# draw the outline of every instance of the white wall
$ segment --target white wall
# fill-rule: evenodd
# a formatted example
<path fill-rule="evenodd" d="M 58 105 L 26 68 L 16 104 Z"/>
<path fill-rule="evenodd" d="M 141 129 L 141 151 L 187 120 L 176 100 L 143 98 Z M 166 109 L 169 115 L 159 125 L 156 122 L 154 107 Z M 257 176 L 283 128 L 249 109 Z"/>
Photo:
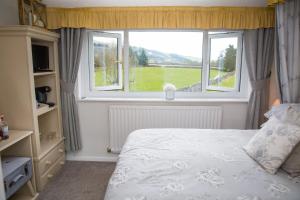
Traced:
<path fill-rule="evenodd" d="M 19 24 L 18 9 L 18 5 L 17 0 L 0 0 L 0 25 L 14 25 Z"/>
<path fill-rule="evenodd" d="M 82 150 L 76 153 L 69 154 L 67 159 L 74 160 L 82 160 L 105 161 L 112 161 L 116 159 L 116 155 L 107 152 L 107 148 L 109 144 L 109 130 L 108 109 L 109 105 L 118 105 L 122 104 L 129 105 L 188 105 L 192 106 L 211 105 L 221 105 L 223 108 L 223 115 L 222 128 L 226 129 L 230 128 L 235 129 L 243 129 L 245 126 L 246 115 L 247 109 L 247 102 L 226 102 L 218 103 L 204 102 L 182 103 L 172 102 L 174 103 L 158 102 L 94 102 L 88 101 L 84 102 L 80 101 L 82 102 L 78 102 L 79 114 L 83 146 Z"/>
<path fill-rule="evenodd" d="M 278 102 L 280 98 L 279 90 L 277 82 L 276 72 L 277 73 L 275 68 L 275 64 L 273 64 L 272 69 L 272 71 L 270 79 L 269 97 L 269 107 L 271 107 L 277 99 Z"/>

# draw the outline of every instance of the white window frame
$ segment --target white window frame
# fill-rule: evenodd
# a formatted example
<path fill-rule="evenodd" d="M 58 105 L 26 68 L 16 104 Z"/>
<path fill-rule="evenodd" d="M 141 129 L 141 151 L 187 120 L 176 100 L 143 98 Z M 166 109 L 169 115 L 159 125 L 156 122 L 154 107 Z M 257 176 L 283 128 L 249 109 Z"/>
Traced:
<path fill-rule="evenodd" d="M 89 60 L 88 58 L 89 64 L 89 76 L 90 90 L 100 91 L 104 91 L 119 90 L 123 89 L 123 80 L 122 63 L 121 58 L 122 60 L 122 46 L 121 48 L 122 41 L 121 36 L 120 34 L 112 33 L 100 32 L 96 31 L 98 32 L 89 32 L 88 35 L 88 44 L 89 42 L 88 49 L 88 54 Z M 113 38 L 117 39 L 117 60 L 115 61 L 118 65 L 118 85 L 114 85 L 100 86 L 96 87 L 95 84 L 95 79 L 94 72 L 95 74 L 94 59 L 94 50 L 93 37 L 96 37 L 94 36 L 102 37 Z"/>
<path fill-rule="evenodd" d="M 142 99 L 144 98 L 149 99 L 153 98 L 157 99 L 164 99 L 165 95 L 164 91 L 160 92 L 129 92 L 129 61 L 128 57 L 129 53 L 129 32 L 134 31 L 158 32 L 159 31 L 165 32 L 169 31 L 172 32 L 176 31 L 189 32 L 203 32 L 202 53 L 203 62 L 202 75 L 202 92 L 176 92 L 175 96 L 178 99 L 195 99 L 206 98 L 213 99 L 211 98 L 222 99 L 240 99 L 244 100 L 249 98 L 250 91 L 250 87 L 247 68 L 244 61 L 242 59 L 242 65 L 240 71 L 240 91 L 218 92 L 207 92 L 206 89 L 207 85 L 206 78 L 208 71 L 209 59 L 208 46 L 208 31 L 198 30 L 176 30 L 169 29 L 171 30 L 100 30 L 87 30 L 87 36 L 84 40 L 83 53 L 79 72 L 80 80 L 78 84 L 79 88 L 80 99 L 93 98 L 102 98 L 106 99 L 115 98 L 120 99 L 133 98 Z M 123 67 L 122 72 L 123 90 L 95 90 L 91 87 L 90 83 L 91 79 L 90 74 L 89 44 L 88 35 L 92 32 L 108 32 L 110 31 L 114 32 L 117 31 L 123 31 L 124 33 L 123 42 L 124 40 L 123 46 L 119 55 L 123 57 L 121 68 Z M 231 31 L 231 33 L 236 33 L 242 35 L 242 31 Z M 224 32 L 224 30 L 220 30 L 220 32 Z M 218 30 L 213 32 L 219 32 Z"/>
<path fill-rule="evenodd" d="M 225 32 L 227 33 L 220 32 L 222 33 L 217 33 L 209 34 L 208 37 L 208 55 L 207 62 L 206 79 L 205 84 L 206 82 L 205 88 L 208 90 L 214 90 L 222 92 L 222 91 L 227 92 L 239 92 L 240 90 L 241 78 L 242 58 L 242 32 Z M 236 79 L 234 88 L 229 88 L 217 86 L 213 86 L 209 85 L 210 65 L 211 44 L 211 42 L 212 38 L 213 39 L 231 38 L 235 36 L 238 40 L 237 45 L 236 62 L 236 66 L 235 75 Z"/>

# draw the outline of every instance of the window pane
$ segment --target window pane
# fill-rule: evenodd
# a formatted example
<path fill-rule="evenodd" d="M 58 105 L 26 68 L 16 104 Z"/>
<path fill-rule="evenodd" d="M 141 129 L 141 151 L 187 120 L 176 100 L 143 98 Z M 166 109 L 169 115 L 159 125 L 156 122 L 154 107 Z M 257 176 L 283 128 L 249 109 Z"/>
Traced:
<path fill-rule="evenodd" d="M 160 31 L 136 32 L 129 32 L 129 63 L 130 67 L 129 72 L 129 87 L 130 91 L 140 92 L 155 91 L 163 91 L 164 84 L 169 83 L 174 84 L 178 91 L 184 91 L 188 92 L 195 91 L 201 91 L 202 52 L 203 32 L 173 32 L 169 31 L 165 32 Z"/>
<path fill-rule="evenodd" d="M 118 64 L 119 66 L 118 59 L 118 39 L 116 38 L 109 37 L 93 36 L 93 40 L 94 60 L 94 76 L 95 84 L 94 82 L 95 87 L 111 86 L 118 85 L 119 85 L 119 71 Z"/>
<path fill-rule="evenodd" d="M 208 89 L 213 90 L 222 90 L 226 91 L 226 89 L 231 90 L 235 89 L 236 83 L 236 73 L 237 65 L 236 61 L 237 55 L 238 37 L 227 37 L 221 38 L 216 37 L 216 38 L 212 37 L 210 40 L 210 51 L 209 72 L 209 76 Z"/>

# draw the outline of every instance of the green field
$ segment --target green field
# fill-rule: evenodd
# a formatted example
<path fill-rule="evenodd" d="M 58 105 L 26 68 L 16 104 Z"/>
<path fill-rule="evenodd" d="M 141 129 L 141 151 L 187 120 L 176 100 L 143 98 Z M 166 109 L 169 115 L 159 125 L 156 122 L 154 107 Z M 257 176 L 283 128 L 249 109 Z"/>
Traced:
<path fill-rule="evenodd" d="M 166 83 L 171 83 L 175 85 L 177 89 L 188 87 L 198 83 L 201 81 L 201 69 L 197 68 L 177 67 L 137 67 L 133 68 L 130 68 L 130 91 L 136 91 L 134 92 L 143 91 L 162 91 L 163 85 Z M 98 69 L 95 72 L 95 76 L 96 86 L 103 86 L 109 84 L 103 77 L 102 70 Z M 231 76 L 226 79 L 222 81 L 221 86 L 226 87 L 234 87 L 234 76 Z M 223 76 L 226 72 L 215 70 L 211 70 L 210 77 L 212 79 L 218 75 Z"/>

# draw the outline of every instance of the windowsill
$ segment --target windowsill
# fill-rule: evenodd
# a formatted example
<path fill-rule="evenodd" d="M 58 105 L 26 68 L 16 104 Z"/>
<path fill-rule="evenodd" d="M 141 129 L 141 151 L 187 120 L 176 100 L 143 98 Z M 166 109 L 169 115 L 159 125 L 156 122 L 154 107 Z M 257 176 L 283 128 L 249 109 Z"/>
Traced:
<path fill-rule="evenodd" d="M 93 97 L 87 97 L 89 98 L 84 98 L 76 100 L 79 102 L 157 102 L 168 103 L 195 102 L 205 102 L 212 103 L 216 102 L 216 103 L 220 102 L 229 103 L 248 103 L 249 99 L 247 98 L 179 98 L 172 100 L 168 100 L 161 98 L 111 98 Z"/>

